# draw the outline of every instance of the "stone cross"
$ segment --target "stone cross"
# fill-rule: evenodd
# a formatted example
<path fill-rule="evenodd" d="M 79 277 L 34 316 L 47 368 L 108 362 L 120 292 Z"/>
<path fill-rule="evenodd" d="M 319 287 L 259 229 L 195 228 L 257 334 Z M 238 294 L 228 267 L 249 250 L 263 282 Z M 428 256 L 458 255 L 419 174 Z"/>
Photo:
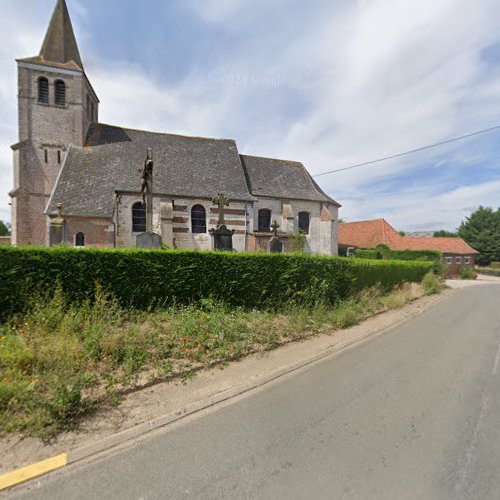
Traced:
<path fill-rule="evenodd" d="M 278 235 L 278 230 L 280 227 L 280 226 L 276 220 L 274 220 L 271 226 L 271 229 L 273 230 L 273 234 L 276 238 Z"/>
<path fill-rule="evenodd" d="M 220 227 L 225 224 L 224 212 L 224 208 L 225 206 L 229 206 L 229 200 L 225 197 L 224 193 L 219 193 L 217 196 L 212 199 L 212 203 L 216 205 L 218 205 L 219 212 L 219 216 L 218 223 L 217 227 Z"/>
<path fill-rule="evenodd" d="M 143 169 L 141 175 L 142 182 L 141 191 L 144 203 L 146 207 L 146 232 L 151 233 L 153 232 L 153 166 L 154 166 L 152 149 L 148 149 Z"/>

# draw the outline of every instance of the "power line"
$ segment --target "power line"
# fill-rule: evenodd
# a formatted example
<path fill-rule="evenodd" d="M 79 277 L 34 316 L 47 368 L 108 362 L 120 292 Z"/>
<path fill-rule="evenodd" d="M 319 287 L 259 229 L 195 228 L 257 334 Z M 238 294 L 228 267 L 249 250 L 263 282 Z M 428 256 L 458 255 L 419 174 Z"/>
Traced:
<path fill-rule="evenodd" d="M 313 177 L 319 177 L 334 173 L 353 169 L 401 157 L 419 152 L 466 139 L 475 136 L 490 132 L 495 130 L 500 129 L 500 124 L 490 128 L 474 132 L 468 134 L 425 146 L 404 152 L 381 158 L 333 170 L 313 175 Z"/>

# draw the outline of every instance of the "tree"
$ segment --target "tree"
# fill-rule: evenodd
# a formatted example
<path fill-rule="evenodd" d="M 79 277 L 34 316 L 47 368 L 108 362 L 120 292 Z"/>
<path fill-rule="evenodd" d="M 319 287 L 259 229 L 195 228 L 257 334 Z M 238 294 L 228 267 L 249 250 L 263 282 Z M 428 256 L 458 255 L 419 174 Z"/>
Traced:
<path fill-rule="evenodd" d="M 463 238 L 469 245 L 480 253 L 478 260 L 479 264 L 487 265 L 492 261 L 500 261 L 500 208 L 495 211 L 491 208 L 481 206 L 463 221 L 459 229 L 459 236 Z"/>
<path fill-rule="evenodd" d="M 438 230 L 440 231 L 435 231 L 433 235 L 435 237 L 456 237 L 459 235 L 456 233 L 444 230 Z"/>
<path fill-rule="evenodd" d="M 0 221 L 0 236 L 6 236 L 10 235 L 10 228 L 9 230 L 10 225 L 8 223 L 4 223 L 1 219 Z"/>

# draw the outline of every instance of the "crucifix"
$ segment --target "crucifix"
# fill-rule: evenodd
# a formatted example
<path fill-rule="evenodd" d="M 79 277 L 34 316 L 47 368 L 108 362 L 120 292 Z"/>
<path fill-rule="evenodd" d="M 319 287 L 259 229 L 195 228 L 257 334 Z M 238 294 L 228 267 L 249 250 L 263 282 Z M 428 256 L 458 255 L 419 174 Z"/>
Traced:
<path fill-rule="evenodd" d="M 141 173 L 142 184 L 141 187 L 141 192 L 146 210 L 146 232 L 151 233 L 153 232 L 153 166 L 154 166 L 152 149 L 148 149 L 143 169 Z"/>
<path fill-rule="evenodd" d="M 221 226 L 225 225 L 224 211 L 224 207 L 229 205 L 229 200 L 225 197 L 224 193 L 219 193 L 217 196 L 212 199 L 212 203 L 216 205 L 218 205 L 219 213 L 219 217 L 217 227 L 221 227 Z"/>
<path fill-rule="evenodd" d="M 273 230 L 273 234 L 276 238 L 278 235 L 278 230 L 280 227 L 280 226 L 276 220 L 274 220 L 271 226 L 271 229 Z"/>

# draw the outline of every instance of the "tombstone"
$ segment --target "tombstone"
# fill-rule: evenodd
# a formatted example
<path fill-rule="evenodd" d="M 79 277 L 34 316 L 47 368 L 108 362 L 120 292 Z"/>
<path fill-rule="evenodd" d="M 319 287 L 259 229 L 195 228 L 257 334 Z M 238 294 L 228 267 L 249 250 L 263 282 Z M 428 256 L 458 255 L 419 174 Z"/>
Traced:
<path fill-rule="evenodd" d="M 161 236 L 153 232 L 153 165 L 154 167 L 153 157 L 151 149 L 148 149 L 146 158 L 141 175 L 142 182 L 141 191 L 143 197 L 143 201 L 146 207 L 146 232 L 138 235 L 136 239 L 136 248 L 153 249 L 158 249 L 162 247 L 162 240 Z"/>
<path fill-rule="evenodd" d="M 216 205 L 218 205 L 219 211 L 219 217 L 217 227 L 218 228 L 209 230 L 214 239 L 214 249 L 222 251 L 233 251 L 233 243 L 232 241 L 235 230 L 229 230 L 225 224 L 224 211 L 224 207 L 229 205 L 229 201 L 222 192 L 219 195 L 213 198 L 212 202 Z"/>
<path fill-rule="evenodd" d="M 49 244 L 51 247 L 66 242 L 66 232 L 65 221 L 62 215 L 62 204 L 57 204 L 58 214 L 56 218 L 50 220 L 49 231 Z"/>
<path fill-rule="evenodd" d="M 278 236 L 278 232 L 277 231 L 280 226 L 277 222 L 275 219 L 271 227 L 273 230 L 273 236 L 270 241 L 269 247 L 270 251 L 270 253 L 283 253 L 283 245 Z"/>

